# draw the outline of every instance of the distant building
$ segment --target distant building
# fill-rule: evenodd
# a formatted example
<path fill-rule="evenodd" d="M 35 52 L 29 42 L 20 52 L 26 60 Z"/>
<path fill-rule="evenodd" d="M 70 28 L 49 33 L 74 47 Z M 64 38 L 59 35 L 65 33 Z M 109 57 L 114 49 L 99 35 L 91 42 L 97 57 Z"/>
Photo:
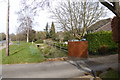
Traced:
<path fill-rule="evenodd" d="M 90 33 L 102 31 L 111 31 L 111 23 L 112 19 L 110 18 L 102 20 L 99 21 L 87 28 L 87 32 Z"/>

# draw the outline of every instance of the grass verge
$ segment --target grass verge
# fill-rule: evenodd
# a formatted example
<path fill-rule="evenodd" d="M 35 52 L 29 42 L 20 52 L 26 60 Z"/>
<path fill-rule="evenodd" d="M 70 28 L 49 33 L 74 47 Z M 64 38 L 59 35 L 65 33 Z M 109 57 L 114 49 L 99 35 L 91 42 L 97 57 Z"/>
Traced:
<path fill-rule="evenodd" d="M 108 79 L 107 78 L 112 80 L 113 79 L 118 79 L 119 77 L 118 72 L 114 70 L 110 70 L 105 73 L 99 76 L 104 79 Z"/>
<path fill-rule="evenodd" d="M 2 49 L 2 57 L 1 55 L 2 59 L 2 64 L 13 64 L 28 63 L 35 63 L 44 61 L 44 57 L 43 57 L 41 52 L 40 51 L 36 46 L 35 48 L 35 45 L 31 43 L 21 42 L 20 43 L 14 42 L 14 44 L 12 45 L 10 45 L 10 56 L 6 56 L 5 49 Z"/>

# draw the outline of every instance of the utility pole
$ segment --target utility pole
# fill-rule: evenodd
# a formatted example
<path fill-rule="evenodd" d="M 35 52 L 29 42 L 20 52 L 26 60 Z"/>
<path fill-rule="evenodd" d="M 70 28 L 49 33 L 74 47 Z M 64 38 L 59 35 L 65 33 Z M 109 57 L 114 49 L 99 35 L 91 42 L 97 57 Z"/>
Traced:
<path fill-rule="evenodd" d="M 7 6 L 8 4 L 7 13 L 7 21 L 6 26 L 7 24 L 6 29 L 6 56 L 9 56 L 9 19 L 10 9 L 10 5 L 9 0 L 8 1 Z"/>

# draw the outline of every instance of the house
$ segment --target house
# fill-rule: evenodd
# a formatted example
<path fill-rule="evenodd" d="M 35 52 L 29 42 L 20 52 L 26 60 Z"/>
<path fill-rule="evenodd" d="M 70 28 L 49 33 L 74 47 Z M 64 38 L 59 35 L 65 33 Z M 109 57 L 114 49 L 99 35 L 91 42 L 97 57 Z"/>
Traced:
<path fill-rule="evenodd" d="M 99 21 L 87 28 L 87 32 L 90 33 L 102 31 L 111 31 L 112 30 L 111 27 L 111 23 L 112 19 L 110 18 L 102 20 Z"/>

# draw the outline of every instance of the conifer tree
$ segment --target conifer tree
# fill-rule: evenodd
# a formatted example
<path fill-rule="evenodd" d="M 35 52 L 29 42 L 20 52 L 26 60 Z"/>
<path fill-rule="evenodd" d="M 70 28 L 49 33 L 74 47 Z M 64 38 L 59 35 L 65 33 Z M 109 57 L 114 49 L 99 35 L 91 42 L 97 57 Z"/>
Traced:
<path fill-rule="evenodd" d="M 48 28 L 49 27 L 47 22 L 45 31 L 46 33 L 46 39 L 50 38 Z"/>
<path fill-rule="evenodd" d="M 54 22 L 52 22 L 50 32 L 50 39 L 51 37 L 54 41 L 55 40 L 55 36 L 56 38 L 55 33 L 55 27 Z"/>

